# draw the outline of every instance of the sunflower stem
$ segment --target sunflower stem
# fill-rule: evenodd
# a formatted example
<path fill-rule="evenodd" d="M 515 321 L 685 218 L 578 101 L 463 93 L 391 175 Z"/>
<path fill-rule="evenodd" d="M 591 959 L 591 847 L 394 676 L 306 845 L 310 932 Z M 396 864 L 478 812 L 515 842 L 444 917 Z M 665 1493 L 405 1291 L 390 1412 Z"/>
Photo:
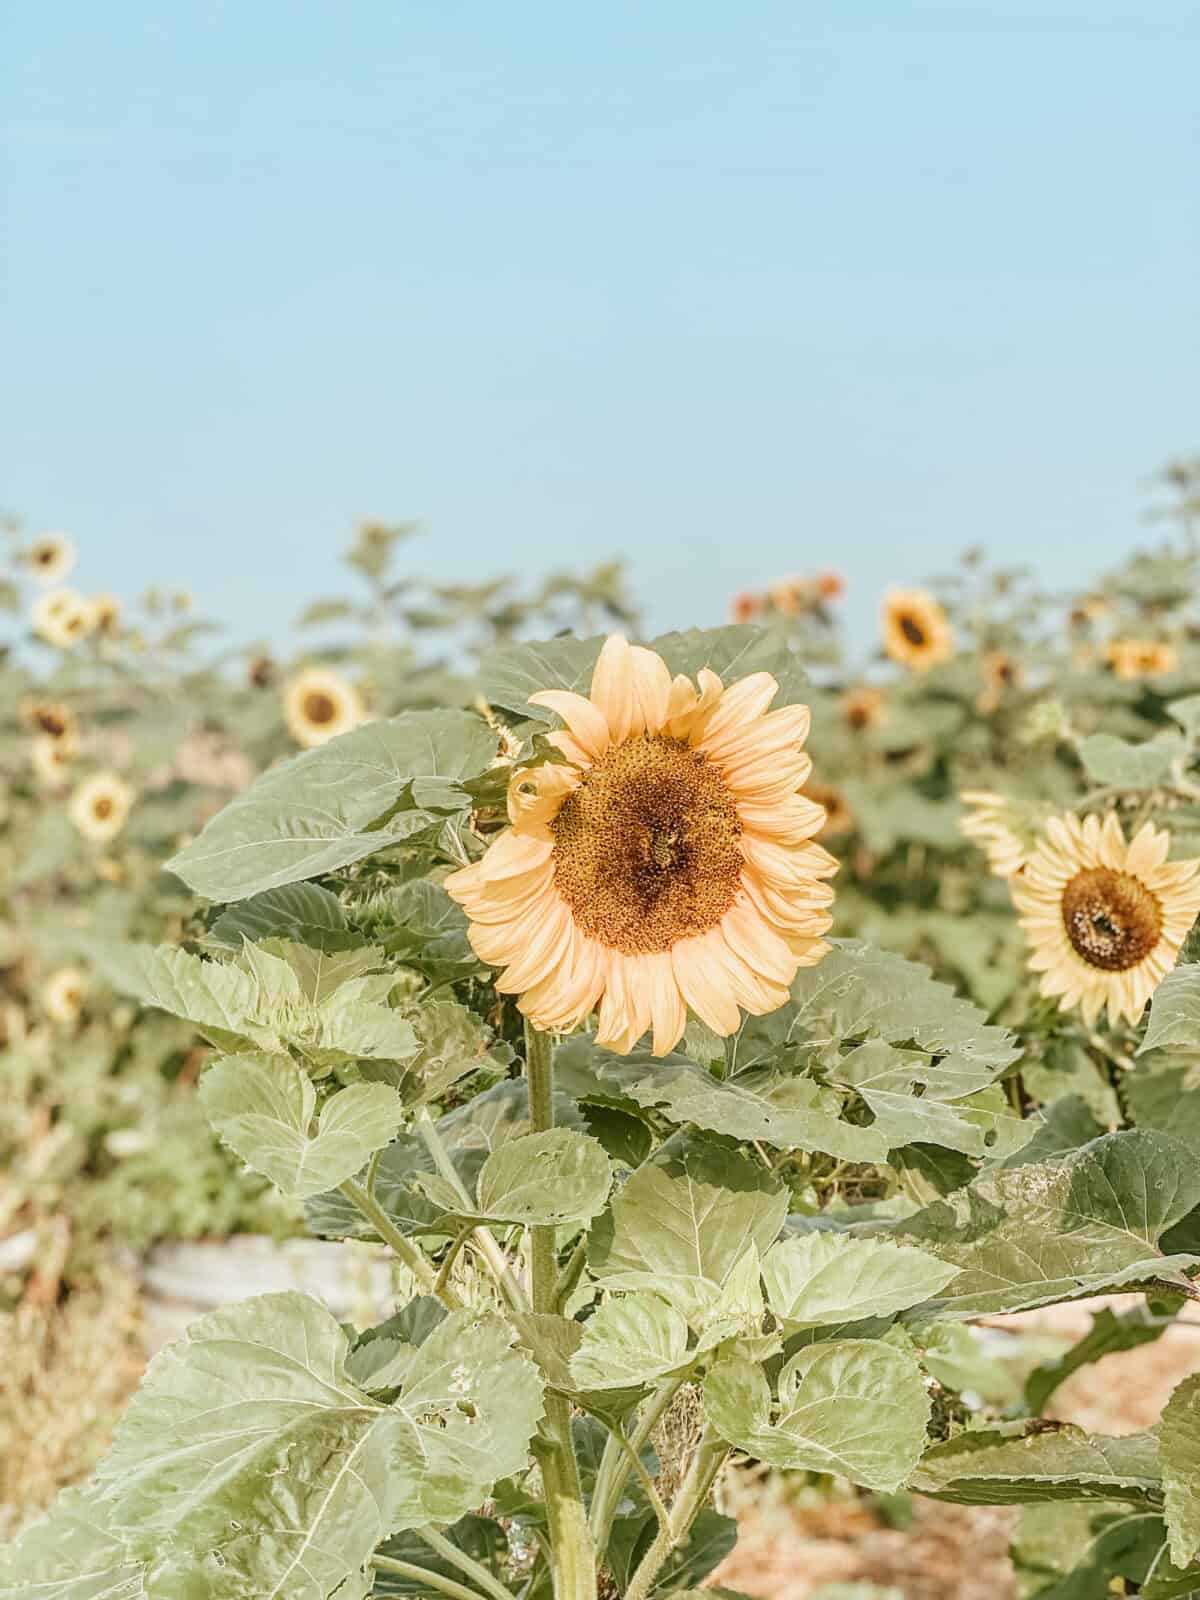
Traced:
<path fill-rule="evenodd" d="M 541 1469 L 550 1537 L 550 1560 L 555 1600 L 597 1600 L 596 1550 L 590 1534 L 571 1431 L 571 1413 L 568 1399 L 547 1389 L 544 1419 L 532 1449 Z M 532 1131 L 548 1131 L 554 1124 L 552 1040 L 527 1020 L 525 1024 L 526 1074 Z M 535 1313 L 555 1313 L 559 1278 L 555 1227 L 530 1228 L 530 1295 Z"/>

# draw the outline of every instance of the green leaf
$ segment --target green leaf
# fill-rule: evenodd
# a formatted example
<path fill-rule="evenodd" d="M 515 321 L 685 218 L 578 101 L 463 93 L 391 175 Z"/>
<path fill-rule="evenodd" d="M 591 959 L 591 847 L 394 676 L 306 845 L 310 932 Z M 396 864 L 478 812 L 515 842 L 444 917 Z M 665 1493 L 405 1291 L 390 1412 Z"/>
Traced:
<path fill-rule="evenodd" d="M 817 1231 L 779 1241 L 767 1251 L 761 1268 L 769 1306 L 788 1332 L 811 1326 L 840 1325 L 873 1316 L 886 1317 L 931 1299 L 957 1275 L 957 1268 L 918 1249 L 840 1233 Z"/>
<path fill-rule="evenodd" d="M 1200 964 L 1189 964 L 1168 973 L 1153 995 L 1146 1030 L 1138 1054 L 1143 1055 L 1154 1049 L 1173 1048 L 1196 1050 L 1200 1045 Z"/>
<path fill-rule="evenodd" d="M 968 1431 L 929 1448 L 909 1482 L 911 1488 L 926 1495 L 963 1504 L 1009 1504 L 1040 1501 L 1099 1499 L 1154 1505 L 1161 1493 L 1156 1440 L 1146 1433 L 1114 1438 L 1090 1435 L 1072 1425 L 1012 1424 Z"/>
<path fill-rule="evenodd" d="M 235 1049 L 246 1040 L 268 1050 L 282 1048 L 278 1033 L 259 1014 L 259 982 L 252 974 L 232 965 L 208 961 L 177 948 L 118 942 L 105 945 L 98 941 L 89 954 L 104 977 L 117 991 L 137 997 L 141 1002 L 188 1021 L 218 1048 Z"/>
<path fill-rule="evenodd" d="M 27 1527 L 15 1543 L 0 1550 L 0 1600 L 149 1600 L 143 1563 L 130 1557 L 124 1542 L 107 1530 L 95 1492 L 91 1487 L 64 1491 L 45 1515 Z"/>
<path fill-rule="evenodd" d="M 571 1378 L 578 1390 L 603 1390 L 638 1387 L 649 1384 L 688 1364 L 688 1326 L 682 1315 L 658 1296 L 648 1293 L 635 1293 L 611 1299 L 583 1324 L 583 1338 L 570 1363 Z"/>
<path fill-rule="evenodd" d="M 366 923 L 377 925 L 377 937 L 390 955 L 397 955 L 435 984 L 451 981 L 481 971 L 482 964 L 471 948 L 467 936 L 468 920 L 465 913 L 441 886 L 427 879 L 416 879 L 372 898 L 358 910 Z"/>
<path fill-rule="evenodd" d="M 1053 1393 L 1076 1371 L 1111 1354 L 1136 1348 L 1158 1340 L 1174 1321 L 1175 1308 L 1183 1302 L 1172 1296 L 1172 1309 L 1157 1314 L 1151 1305 L 1164 1306 L 1164 1300 L 1140 1302 L 1125 1311 L 1115 1312 L 1110 1307 L 1102 1307 L 1093 1312 L 1091 1329 L 1058 1360 L 1040 1364 L 1029 1373 L 1023 1388 L 1027 1407 L 1035 1415 L 1041 1414 Z"/>
<path fill-rule="evenodd" d="M 1098 733 L 1085 738 L 1079 746 L 1079 754 L 1088 775 L 1098 783 L 1128 790 L 1140 790 L 1154 787 L 1169 773 L 1172 762 L 1180 752 L 1177 742 L 1155 741 L 1136 745 L 1107 733 Z"/>
<path fill-rule="evenodd" d="M 728 1442 L 763 1462 L 785 1469 L 835 1473 L 876 1490 L 894 1490 L 904 1482 L 922 1453 L 930 1407 L 919 1366 L 908 1354 L 878 1341 L 842 1340 L 801 1349 L 780 1372 L 778 1408 L 773 1406 L 766 1378 L 759 1365 L 740 1361 L 721 1362 L 709 1373 L 704 1386 L 704 1403 L 710 1420 Z"/>
<path fill-rule="evenodd" d="M 370 1155 L 387 1145 L 403 1121 L 403 1105 L 394 1091 L 383 1084 L 355 1084 L 337 1091 L 322 1107 L 315 1132 L 311 1131 L 317 1094 L 308 1076 L 288 1057 L 223 1057 L 203 1073 L 198 1093 L 216 1133 L 252 1168 L 266 1176 L 288 1197 L 303 1199 L 334 1187 L 355 1174 Z"/>
<path fill-rule="evenodd" d="M 1187 1146 L 1161 1132 L 1133 1130 L 1103 1136 L 1061 1161 L 989 1171 L 968 1187 L 906 1219 L 871 1231 L 911 1242 L 961 1269 L 937 1305 L 939 1315 L 967 1318 L 1017 1311 L 1108 1292 L 1153 1279 L 1168 1285 L 1194 1260 L 1189 1255 L 1165 1256 L 1158 1250 L 1158 1238 L 1200 1202 L 1200 1169 Z"/>
<path fill-rule="evenodd" d="M 1189 738 L 1194 739 L 1200 736 L 1200 695 L 1192 695 L 1168 702 L 1165 708 L 1168 713 L 1183 729 Z"/>
<path fill-rule="evenodd" d="M 1059 1502 L 1026 1507 L 1020 1518 L 1011 1548 L 1023 1595 L 1030 1600 L 1091 1600 L 1116 1594 L 1115 1577 L 1142 1586 L 1164 1542 L 1162 1519 L 1149 1512 L 1139 1512 L 1087 1501 L 1074 1504 Z"/>
<path fill-rule="evenodd" d="M 809 699 L 809 681 L 798 656 L 792 651 L 783 633 L 749 624 L 734 624 L 707 630 L 691 629 L 661 635 L 651 641 L 651 648 L 662 656 L 673 674 L 683 674 L 695 681 L 701 667 L 708 667 L 719 675 L 727 687 L 744 677 L 763 671 L 770 673 L 780 686 L 772 705 L 776 709 Z"/>
<path fill-rule="evenodd" d="M 110 1523 L 148 1552 L 167 1547 L 204 1570 L 212 1600 L 242 1600 L 246 1594 L 287 1594 L 290 1600 L 326 1600 L 337 1585 L 357 1574 L 386 1535 L 432 1522 L 451 1522 L 481 1503 L 496 1478 L 522 1468 L 541 1407 L 540 1381 L 526 1358 L 511 1349 L 511 1333 L 498 1320 L 461 1312 L 450 1315 L 419 1347 L 395 1404 L 385 1407 L 351 1382 L 345 1371 L 347 1337 L 325 1308 L 299 1294 L 267 1295 L 202 1318 L 189 1328 L 186 1339 L 156 1356 L 97 1475 Z"/>
<path fill-rule="evenodd" d="M 630 1177 L 592 1228 L 589 1246 L 589 1271 L 604 1286 L 657 1291 L 696 1325 L 703 1322 L 719 1308 L 722 1293 L 752 1246 L 761 1255 L 778 1236 L 787 1211 L 787 1192 L 773 1175 L 720 1144 L 696 1136 L 676 1135 Z"/>
<path fill-rule="evenodd" d="M 349 931 L 344 911 L 336 895 L 315 884 L 299 883 L 263 892 L 222 911 L 209 930 L 208 942 L 239 952 L 247 939 L 254 942 L 269 938 L 285 938 L 325 950 L 336 950 L 357 942 L 357 936 Z"/>
<path fill-rule="evenodd" d="M 480 1563 L 496 1577 L 502 1579 L 508 1550 L 508 1541 L 503 1526 L 493 1518 L 470 1515 L 444 1530 L 445 1537 L 468 1556 Z M 418 1533 L 409 1532 L 387 1540 L 378 1553 L 420 1567 L 468 1586 L 461 1569 L 435 1553 Z M 441 1593 L 418 1581 L 381 1570 L 376 1573 L 373 1593 L 378 1596 L 417 1596 L 429 1600 L 440 1600 Z"/>
<path fill-rule="evenodd" d="M 602 1146 L 595 1139 L 570 1129 L 555 1128 L 506 1142 L 488 1157 L 477 1179 L 477 1199 L 481 1215 L 496 1220 L 528 1226 L 589 1222 L 604 1208 L 612 1181 L 612 1169 Z"/>
<path fill-rule="evenodd" d="M 393 719 L 364 726 L 269 770 L 208 823 L 200 835 L 167 865 L 197 894 L 216 901 L 239 901 L 267 890 L 327 874 L 436 827 L 444 816 L 470 808 L 470 797 L 460 783 L 481 773 L 495 756 L 499 739 L 480 717 L 457 711 L 407 712 Z"/>
<path fill-rule="evenodd" d="M 1157 1430 L 1165 1495 L 1165 1515 L 1170 1538 L 1170 1558 L 1176 1566 L 1184 1566 L 1200 1558 L 1200 1374 L 1193 1374 L 1177 1387 L 1168 1402 Z"/>

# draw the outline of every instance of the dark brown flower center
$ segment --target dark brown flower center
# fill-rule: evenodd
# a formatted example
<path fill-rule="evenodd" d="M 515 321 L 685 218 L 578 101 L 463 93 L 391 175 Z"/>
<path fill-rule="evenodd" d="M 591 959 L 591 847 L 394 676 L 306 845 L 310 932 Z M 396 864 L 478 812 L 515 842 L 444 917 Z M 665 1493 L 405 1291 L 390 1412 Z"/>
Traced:
<path fill-rule="evenodd" d="M 656 735 L 635 737 L 609 750 L 584 776 L 551 825 L 555 841 L 555 881 L 577 924 L 602 944 L 628 954 L 661 952 L 680 940 L 712 929 L 733 903 L 744 862 L 738 844 L 741 825 L 734 802 L 719 773 L 702 753 L 675 739 Z"/>
<path fill-rule="evenodd" d="M 307 721 L 317 725 L 329 724 L 337 717 L 337 707 L 332 697 L 321 691 L 310 691 L 304 698 L 304 711 Z"/>
<path fill-rule="evenodd" d="M 899 619 L 899 627 L 902 634 L 909 643 L 917 647 L 923 646 L 927 642 L 926 633 L 917 620 L 910 614 L 903 614 Z"/>
<path fill-rule="evenodd" d="M 41 730 L 53 738 L 61 738 L 67 730 L 67 721 L 56 709 L 43 707 L 39 709 L 35 714 L 36 723 Z"/>
<path fill-rule="evenodd" d="M 97 796 L 93 803 L 93 814 L 97 821 L 106 821 L 112 816 L 114 809 L 114 803 L 112 797 L 107 795 Z"/>
<path fill-rule="evenodd" d="M 1088 964 L 1103 971 L 1122 972 L 1139 964 L 1157 944 L 1163 927 L 1160 900 L 1135 876 L 1104 867 L 1080 870 L 1065 887 L 1062 898 L 1062 919 L 1072 948 Z"/>

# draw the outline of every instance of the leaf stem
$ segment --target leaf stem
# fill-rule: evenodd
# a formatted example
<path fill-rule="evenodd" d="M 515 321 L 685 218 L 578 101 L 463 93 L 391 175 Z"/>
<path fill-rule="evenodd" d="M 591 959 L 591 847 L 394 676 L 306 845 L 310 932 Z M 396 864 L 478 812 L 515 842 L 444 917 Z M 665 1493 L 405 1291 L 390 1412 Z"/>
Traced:
<path fill-rule="evenodd" d="M 590 1534 L 571 1432 L 571 1406 L 565 1397 L 547 1389 L 542 1429 L 532 1448 L 541 1470 L 546 1502 L 551 1549 L 551 1567 L 555 1600 L 597 1600 L 596 1550 Z M 525 1020 L 526 1072 L 532 1132 L 548 1131 L 554 1124 L 552 1043 L 549 1037 Z M 535 1312 L 554 1313 L 559 1279 L 556 1229 L 553 1225 L 530 1228 L 530 1296 Z"/>
<path fill-rule="evenodd" d="M 478 1562 L 443 1535 L 431 1528 L 418 1529 L 419 1537 L 425 1542 L 448 1563 L 455 1566 L 474 1581 L 484 1593 L 494 1600 L 515 1600 L 512 1591 L 482 1564 Z"/>
<path fill-rule="evenodd" d="M 688 1468 L 687 1475 L 673 1504 L 666 1525 L 662 1526 L 640 1562 L 626 1591 L 625 1600 L 646 1600 L 664 1564 L 674 1549 L 682 1542 L 703 1506 L 719 1472 L 730 1453 L 729 1446 L 715 1433 L 710 1424 L 706 1426 Z"/>
<path fill-rule="evenodd" d="M 616 1509 L 631 1469 L 625 1450 L 625 1444 L 639 1456 L 654 1429 L 670 1405 L 682 1384 L 683 1379 L 672 1377 L 664 1380 L 644 1404 L 633 1432 L 625 1441 L 619 1441 L 612 1429 L 601 1457 L 592 1498 L 590 1521 L 592 1535 L 599 1549 L 606 1551 Z"/>
<path fill-rule="evenodd" d="M 380 1236 L 412 1272 L 427 1293 L 435 1294 L 449 1310 L 459 1309 L 462 1303 L 449 1285 L 438 1286 L 438 1278 L 432 1266 L 421 1252 L 404 1236 L 371 1195 L 352 1179 L 348 1179 L 338 1186 L 340 1190 L 372 1225 Z"/>
<path fill-rule="evenodd" d="M 479 1592 L 420 1565 L 379 1555 L 372 1557 L 371 1565 L 380 1571 L 394 1574 L 419 1583 L 430 1589 L 447 1596 L 452 1600 L 480 1600 Z"/>

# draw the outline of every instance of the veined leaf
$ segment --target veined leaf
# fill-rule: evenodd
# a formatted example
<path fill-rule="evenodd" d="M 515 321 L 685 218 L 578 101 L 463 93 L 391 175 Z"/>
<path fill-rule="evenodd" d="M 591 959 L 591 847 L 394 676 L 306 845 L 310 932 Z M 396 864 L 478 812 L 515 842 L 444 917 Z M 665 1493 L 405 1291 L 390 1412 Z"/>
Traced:
<path fill-rule="evenodd" d="M 1168 1402 L 1157 1430 L 1165 1495 L 1165 1515 L 1170 1538 L 1170 1559 L 1179 1568 L 1200 1560 L 1200 1374 L 1194 1374 L 1179 1385 Z"/>
<path fill-rule="evenodd" d="M 761 1267 L 769 1306 L 788 1332 L 811 1326 L 841 1325 L 871 1316 L 885 1317 L 932 1299 L 958 1274 L 958 1268 L 918 1249 L 841 1233 L 816 1231 L 782 1240 L 768 1250 Z"/>
<path fill-rule="evenodd" d="M 1108 733 L 1097 733 L 1086 738 L 1080 743 L 1079 754 L 1088 775 L 1098 783 L 1132 791 L 1153 788 L 1169 773 L 1172 762 L 1182 751 L 1178 737 L 1135 744 Z"/>
<path fill-rule="evenodd" d="M 200 1099 L 216 1132 L 247 1164 L 270 1179 L 286 1196 L 303 1199 L 331 1189 L 356 1173 L 369 1156 L 389 1143 L 404 1119 L 403 1105 L 395 1091 L 382 1084 L 354 1084 L 339 1090 L 323 1106 L 314 1132 L 312 1127 L 317 1095 L 309 1076 L 288 1057 L 224 1057 L 206 1070 L 200 1081 Z"/>
<path fill-rule="evenodd" d="M 1087 1499 L 1117 1500 L 1153 1506 L 1162 1500 L 1157 1441 L 1147 1433 L 1114 1438 L 1092 1435 L 1068 1424 L 1049 1428 L 1016 1423 L 964 1432 L 927 1450 L 908 1487 L 932 1497 L 967 1504 L 1007 1504 L 1054 1500 L 1075 1501 Z"/>
<path fill-rule="evenodd" d="M 611 1299 L 584 1323 L 582 1340 L 570 1363 L 571 1378 L 579 1390 L 635 1388 L 655 1381 L 687 1364 L 688 1325 L 682 1315 L 658 1296 L 648 1293 L 635 1293 Z"/>
<path fill-rule="evenodd" d="M 1153 995 L 1145 1035 L 1137 1054 L 1142 1055 L 1154 1049 L 1177 1048 L 1196 1050 L 1200 1043 L 1200 965 L 1193 963 L 1176 968 L 1166 976 Z"/>
<path fill-rule="evenodd" d="M 704 1386 L 705 1408 L 712 1423 L 727 1441 L 768 1464 L 788 1469 L 836 1473 L 873 1489 L 893 1490 L 903 1483 L 919 1458 L 925 1442 L 930 1406 L 919 1367 L 910 1355 L 878 1341 L 840 1340 L 804 1348 L 787 1363 L 780 1374 L 778 1405 L 774 1407 L 765 1375 L 759 1365 L 741 1361 L 721 1362 L 709 1373 Z"/>
<path fill-rule="evenodd" d="M 320 876 L 437 827 L 445 816 L 470 808 L 470 797 L 460 784 L 485 770 L 496 753 L 498 738 L 480 717 L 461 711 L 420 711 L 361 727 L 269 770 L 218 814 L 167 866 L 197 894 L 221 902 L 239 901 L 271 889 Z"/>
<path fill-rule="evenodd" d="M 656 1291 L 684 1313 L 693 1326 L 701 1326 L 720 1306 L 722 1291 L 752 1245 L 761 1255 L 779 1235 L 787 1210 L 787 1193 L 775 1177 L 726 1147 L 698 1137 L 677 1135 L 665 1144 L 629 1178 L 591 1230 L 588 1270 L 605 1286 Z"/>
<path fill-rule="evenodd" d="M 1102 1136 L 1061 1161 L 989 1171 L 967 1187 L 898 1223 L 871 1230 L 915 1244 L 962 1270 L 937 1303 L 939 1314 L 960 1319 L 1016 1311 L 1107 1292 L 1152 1279 L 1168 1287 L 1196 1258 L 1161 1254 L 1157 1240 L 1200 1202 L 1200 1169 L 1188 1147 L 1161 1132 L 1133 1130 Z"/>
<path fill-rule="evenodd" d="M 328 1311 L 300 1294 L 267 1295 L 204 1317 L 154 1359 L 97 1475 L 110 1524 L 143 1549 L 192 1557 L 214 1600 L 243 1600 L 248 1593 L 322 1600 L 361 1570 L 383 1537 L 406 1528 L 453 1521 L 484 1499 L 494 1479 L 522 1468 L 541 1407 L 541 1385 L 530 1362 L 510 1348 L 511 1334 L 499 1321 L 462 1312 L 449 1316 L 418 1349 L 398 1400 L 384 1407 L 346 1375 L 347 1337 Z"/>
<path fill-rule="evenodd" d="M 207 938 L 209 945 L 220 945 L 232 951 L 241 951 L 244 940 L 257 941 L 270 938 L 284 938 L 323 950 L 337 950 L 358 943 L 357 936 L 349 931 L 344 911 L 336 895 L 316 884 L 298 883 L 266 891 L 225 909 L 214 921 Z"/>
<path fill-rule="evenodd" d="M 94 1489 L 90 1488 L 65 1490 L 46 1514 L 26 1528 L 14 1544 L 0 1550 L 0 1600 L 150 1600 L 145 1583 L 145 1564 L 131 1556 L 124 1542 L 105 1528 L 103 1507 L 98 1505 Z"/>
<path fill-rule="evenodd" d="M 612 1181 L 612 1169 L 602 1146 L 595 1139 L 568 1128 L 554 1128 L 505 1142 L 486 1159 L 477 1179 L 477 1201 L 481 1215 L 504 1222 L 538 1225 L 590 1222 L 604 1207 Z"/>

